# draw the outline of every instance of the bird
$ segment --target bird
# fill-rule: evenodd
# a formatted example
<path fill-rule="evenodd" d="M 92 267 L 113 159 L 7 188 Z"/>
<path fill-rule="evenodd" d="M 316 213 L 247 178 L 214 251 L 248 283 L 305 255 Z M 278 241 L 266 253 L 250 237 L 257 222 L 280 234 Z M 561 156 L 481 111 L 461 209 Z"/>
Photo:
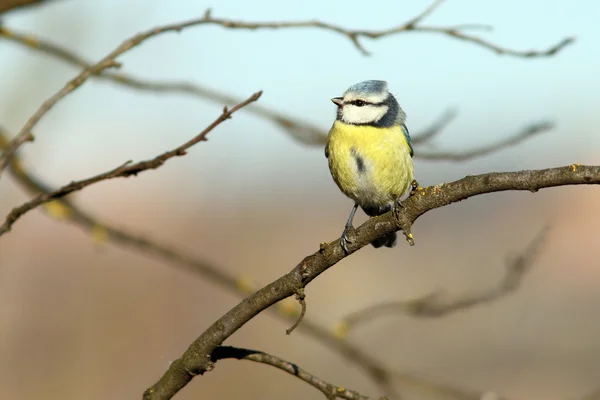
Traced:
<path fill-rule="evenodd" d="M 369 217 L 385 214 L 396 206 L 401 206 L 400 200 L 411 186 L 418 185 L 414 179 L 413 147 L 408 129 L 405 123 L 406 115 L 393 94 L 389 92 L 388 83 L 382 80 L 367 80 L 352 85 L 339 97 L 335 97 L 330 100 L 337 106 L 336 118 L 328 134 L 325 149 L 325 153 L 332 177 L 342 193 L 355 202 L 346 223 L 340 241 L 342 249 L 347 253 L 350 241 L 348 234 L 353 227 L 353 220 L 359 205 Z M 396 246 L 397 237 L 396 231 L 377 239 L 371 243 L 375 248 Z"/>

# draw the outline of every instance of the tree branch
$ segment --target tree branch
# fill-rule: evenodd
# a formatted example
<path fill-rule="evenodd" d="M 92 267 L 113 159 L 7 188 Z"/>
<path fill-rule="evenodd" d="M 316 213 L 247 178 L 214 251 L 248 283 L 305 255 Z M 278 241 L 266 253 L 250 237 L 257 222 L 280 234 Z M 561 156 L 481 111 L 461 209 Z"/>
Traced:
<path fill-rule="evenodd" d="M 583 396 L 581 399 L 582 400 L 600 400 L 600 389 L 596 389 L 595 391 Z"/>
<path fill-rule="evenodd" d="M 494 143 L 477 148 L 469 149 L 463 152 L 451 151 L 430 151 L 419 149 L 418 158 L 431 161 L 446 161 L 463 162 L 474 158 L 481 157 L 517 144 L 521 143 L 530 138 L 538 134 L 551 130 L 555 126 L 551 122 L 544 121 L 526 127 L 515 135 L 509 136 Z"/>
<path fill-rule="evenodd" d="M 109 241 L 122 247 L 129 247 L 146 256 L 155 256 L 175 267 L 193 273 L 238 295 L 245 296 L 254 292 L 258 285 L 245 277 L 237 277 L 228 273 L 226 268 L 198 257 L 186 254 L 178 250 L 138 234 L 134 234 L 99 220 L 66 198 L 47 203 L 47 212 L 55 218 L 75 224 L 95 237 L 100 237 L 102 242 Z M 408 379 L 411 383 L 418 379 L 420 386 L 435 386 L 436 384 L 388 368 L 384 362 L 375 358 L 368 352 L 345 340 L 335 332 L 305 317 L 298 329 L 342 356 L 346 360 L 361 369 L 377 384 L 386 389 L 388 394 L 393 394 L 392 380 L 402 381 Z M 35 195 L 55 191 L 39 179 L 26 171 L 19 158 L 15 157 L 11 161 L 9 171 L 28 192 Z M 297 316 L 282 307 L 272 307 L 267 310 L 284 321 L 293 321 Z M 9 142 L 0 128 L 0 150 Z"/>
<path fill-rule="evenodd" d="M 284 371 L 295 376 L 319 390 L 329 399 L 340 398 L 350 400 L 369 400 L 369 397 L 352 390 L 333 385 L 313 375 L 299 367 L 295 364 L 284 360 L 278 357 L 259 351 L 233 347 L 229 346 L 218 346 L 210 355 L 211 364 L 223 359 L 230 359 L 247 360 L 272 366 Z M 379 399 L 384 400 L 384 398 Z"/>
<path fill-rule="evenodd" d="M 341 247 L 338 240 L 321 246 L 320 250 L 304 259 L 288 273 L 249 296 L 220 318 L 195 340 L 179 359 L 175 360 L 161 378 L 144 393 L 144 399 L 169 399 L 190 382 L 193 377 L 209 370 L 211 366 L 210 355 L 214 349 L 256 315 L 279 301 L 295 294 L 322 273 L 349 255 L 378 238 L 401 229 L 407 237 L 412 238 L 410 228 L 419 217 L 427 212 L 474 196 L 501 191 L 516 190 L 528 190 L 534 192 L 539 189 L 567 185 L 600 184 L 600 166 L 571 165 L 571 166 L 548 169 L 486 174 L 466 177 L 457 181 L 425 188 L 419 188 L 407 199 L 403 202 L 403 207 L 380 216 L 371 218 L 355 231 L 347 254 Z"/>
<path fill-rule="evenodd" d="M 91 215 L 65 197 L 46 204 L 48 213 L 59 220 L 72 223 L 91 234 L 95 239 L 100 238 L 101 243 L 111 242 L 122 247 L 129 247 L 144 255 L 157 257 L 173 266 L 198 275 L 236 294 L 245 296 L 254 292 L 257 287 L 256 283 L 243 276 L 236 277 L 228 273 L 226 268 L 195 256 L 188 255 L 180 251 L 145 237 L 131 233 L 100 220 Z M 395 391 L 393 384 L 394 380 L 403 385 L 414 385 L 428 391 L 432 391 L 441 395 L 466 400 L 479 400 L 481 395 L 476 392 L 428 381 L 408 373 L 393 370 L 382 361 L 375 358 L 367 351 L 346 340 L 346 331 L 332 330 L 305 317 L 298 329 L 340 355 L 346 360 L 362 370 L 389 395 L 393 395 Z M 29 193 L 34 194 L 49 192 L 54 190 L 25 169 L 19 158 L 14 157 L 9 167 L 9 171 L 20 185 Z M 285 321 L 291 321 L 298 316 L 290 312 L 287 307 L 270 307 L 267 311 Z M 0 127 L 0 151 L 8 142 L 6 133 Z"/>
<path fill-rule="evenodd" d="M 355 312 L 345 317 L 340 325 L 345 333 L 359 324 L 367 322 L 387 314 L 394 314 L 402 313 L 412 317 L 423 318 L 442 317 L 455 312 L 496 301 L 515 292 L 520 286 L 527 273 L 532 267 L 541 246 L 550 228 L 549 226 L 545 226 L 519 255 L 514 257 L 506 264 L 506 272 L 502 280 L 494 288 L 456 295 L 443 292 L 435 292 L 423 297 L 413 300 L 388 302 L 377 304 Z"/>
<path fill-rule="evenodd" d="M 203 86 L 189 82 L 165 80 L 150 80 L 141 78 L 121 72 L 105 71 L 99 74 L 92 78 L 113 83 L 137 90 L 155 93 L 169 93 L 187 95 L 221 104 L 232 105 L 240 103 L 243 99 Z M 320 128 L 303 121 L 291 117 L 257 104 L 247 107 L 247 111 L 266 119 L 290 134 L 292 138 L 304 144 L 313 145 L 325 145 L 327 132 Z M 77 67 L 88 68 L 94 64 L 72 51 L 54 43 L 34 35 L 15 31 L 4 26 L 0 26 L 0 37 L 25 47 L 31 50 L 49 55 Z"/>
<path fill-rule="evenodd" d="M 46 3 L 50 0 L 0 0 L 0 15 L 8 11 L 14 10 L 34 5 L 38 5 L 42 3 Z"/>
<path fill-rule="evenodd" d="M 122 165 L 114 169 L 87 179 L 72 182 L 52 192 L 40 194 L 33 199 L 20 206 L 13 209 L 7 216 L 4 223 L 0 227 L 0 236 L 10 230 L 12 225 L 18 219 L 26 213 L 34 209 L 40 205 L 59 198 L 98 182 L 115 178 L 124 178 L 137 174 L 146 170 L 160 168 L 167 160 L 176 156 L 182 156 L 186 154 L 186 150 L 201 141 L 206 140 L 206 135 L 222 122 L 230 118 L 232 114 L 252 102 L 256 101 L 261 96 L 262 92 L 260 91 L 255 93 L 246 100 L 229 110 L 225 107 L 222 114 L 206 128 L 196 136 L 185 143 L 171 150 L 161 154 L 152 159 L 138 162 L 133 164 L 129 161 Z"/>
<path fill-rule="evenodd" d="M 364 54 L 368 54 L 358 39 L 364 37 L 375 39 L 410 31 L 442 34 L 454 38 L 476 44 L 500 54 L 506 54 L 519 57 L 541 57 L 552 56 L 573 42 L 574 38 L 566 38 L 547 49 L 542 51 L 524 51 L 514 50 L 499 46 L 480 38 L 461 32 L 467 28 L 463 26 L 451 27 L 438 27 L 417 25 L 427 15 L 442 2 L 437 1 L 422 13 L 406 23 L 384 30 L 349 30 L 336 25 L 316 20 L 308 21 L 274 22 L 256 22 L 252 23 L 212 18 L 210 10 L 206 12 L 204 17 L 179 23 L 160 26 L 136 35 L 125 41 L 114 50 L 98 62 L 86 68 L 60 90 L 45 101 L 29 119 L 9 144 L 6 151 L 0 156 L 0 177 L 17 149 L 26 142 L 35 140 L 31 131 L 39 121 L 56 103 L 83 84 L 90 76 L 100 74 L 104 69 L 121 66 L 115 60 L 119 56 L 137 46 L 146 40 L 163 33 L 170 32 L 178 32 L 189 27 L 210 24 L 232 29 L 256 30 L 261 29 L 306 28 L 315 28 L 334 32 L 344 36 L 351 40 L 355 47 Z M 4 30 L 2 35 L 7 36 L 8 31 Z"/>
<path fill-rule="evenodd" d="M 243 99 L 189 82 L 149 80 L 140 78 L 120 72 L 104 71 L 93 78 L 119 84 L 133 89 L 157 93 L 172 93 L 189 95 L 221 104 L 234 105 L 240 103 Z M 536 134 L 544 132 L 552 128 L 552 124 L 548 122 L 542 122 L 533 125 L 515 135 L 486 146 L 467 150 L 462 152 L 421 150 L 416 151 L 415 158 L 422 158 L 427 160 L 448 161 L 463 161 L 480 156 L 486 155 L 498 150 L 521 143 Z M 327 131 L 308 123 L 283 114 L 258 104 L 252 104 L 246 111 L 268 120 L 286 132 L 295 140 L 303 144 L 313 146 L 322 146 L 326 143 Z M 17 32 L 4 26 L 0 26 L 0 36 L 6 39 L 30 49 L 50 55 L 78 67 L 85 68 L 90 68 L 93 64 L 73 52 L 58 45 L 33 35 Z M 448 110 L 428 128 L 413 135 L 412 142 L 415 147 L 426 144 L 443 131 L 446 127 L 457 115 L 456 111 Z"/>

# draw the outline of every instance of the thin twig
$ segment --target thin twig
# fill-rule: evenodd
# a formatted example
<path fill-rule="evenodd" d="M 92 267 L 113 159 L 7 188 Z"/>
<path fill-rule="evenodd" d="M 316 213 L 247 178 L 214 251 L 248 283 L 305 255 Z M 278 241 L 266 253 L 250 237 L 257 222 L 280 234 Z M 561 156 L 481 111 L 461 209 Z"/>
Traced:
<path fill-rule="evenodd" d="M 49 2 L 49 0 L 0 0 L 0 15 L 8 11 L 15 10 L 31 6 Z"/>
<path fill-rule="evenodd" d="M 296 299 L 300 303 L 301 307 L 301 311 L 299 316 L 295 323 L 289 328 L 286 330 L 286 334 L 289 335 L 299 326 L 303 319 L 305 315 L 306 311 L 306 305 L 304 289 L 302 287 L 296 294 Z"/>
<path fill-rule="evenodd" d="M 340 248 L 338 240 L 322 245 L 317 252 L 307 257 L 285 275 L 250 295 L 216 321 L 194 341 L 179 359 L 175 360 L 161 378 L 144 393 L 144 400 L 169 399 L 190 382 L 194 376 L 204 373 L 211 368 L 210 355 L 214 349 L 259 313 L 278 302 L 292 295 L 344 258 L 384 235 L 400 230 L 409 232 L 412 225 L 420 216 L 432 210 L 478 195 L 503 191 L 523 190 L 535 192 L 540 189 L 568 185 L 600 185 L 600 166 L 586 166 L 575 164 L 570 166 L 538 170 L 531 170 L 515 172 L 491 173 L 466 177 L 457 181 L 420 189 L 403 202 L 403 207 L 389 212 L 381 216 L 371 218 L 356 230 L 353 242 L 348 247 L 348 252 Z"/>
<path fill-rule="evenodd" d="M 426 8 L 419 14 L 405 23 L 404 25 L 407 27 L 413 27 L 419 23 L 428 16 L 446 0 L 435 0 Z"/>
<path fill-rule="evenodd" d="M 295 364 L 272 355 L 259 351 L 233 347 L 229 346 L 217 346 L 210 357 L 212 364 L 223 359 L 230 359 L 247 360 L 272 366 L 284 371 L 298 378 L 314 387 L 323 393 L 327 399 L 333 399 L 338 398 L 350 400 L 369 400 L 370 398 L 353 390 L 331 384 L 302 369 Z"/>
<path fill-rule="evenodd" d="M 442 292 L 436 292 L 414 300 L 404 301 L 394 301 L 377 304 L 352 313 L 344 317 L 340 325 L 347 331 L 363 323 L 371 321 L 385 315 L 398 315 L 399 313 L 413 317 L 422 318 L 436 318 L 477 306 L 490 303 L 513 293 L 519 288 L 527 273 L 532 267 L 536 256 L 551 226 L 547 225 L 543 228 L 519 255 L 511 259 L 506 265 L 506 272 L 502 280 L 494 287 L 490 289 L 455 295 Z"/>
<path fill-rule="evenodd" d="M 183 144 L 169 151 L 163 153 L 149 160 L 141 161 L 133 164 L 129 161 L 122 165 L 114 169 L 80 181 L 74 181 L 52 192 L 40 194 L 33 199 L 12 210 L 7 216 L 4 222 L 0 227 L 0 236 L 10 230 L 15 221 L 28 212 L 34 209 L 40 205 L 59 198 L 98 182 L 116 178 L 124 178 L 137 174 L 146 170 L 158 168 L 171 158 L 185 155 L 187 150 L 197 143 L 206 139 L 206 135 L 222 122 L 230 118 L 232 114 L 252 102 L 256 101 L 261 96 L 262 92 L 260 91 L 255 93 L 243 102 L 229 110 L 225 107 L 221 115 L 200 133 Z"/>

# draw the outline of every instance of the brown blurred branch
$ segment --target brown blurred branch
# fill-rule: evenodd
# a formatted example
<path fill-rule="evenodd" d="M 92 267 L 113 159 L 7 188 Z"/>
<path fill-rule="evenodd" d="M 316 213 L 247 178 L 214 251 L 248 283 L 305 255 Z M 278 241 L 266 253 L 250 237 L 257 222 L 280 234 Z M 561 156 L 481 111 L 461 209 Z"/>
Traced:
<path fill-rule="evenodd" d="M 118 72 L 104 71 L 93 78 L 120 84 L 134 89 L 158 93 L 170 93 L 185 94 L 223 104 L 233 105 L 240 103 L 242 99 L 199 85 L 187 82 L 149 80 Z M 321 146 L 325 144 L 327 135 L 326 131 L 311 124 L 291 117 L 257 104 L 253 104 L 246 110 L 268 120 L 286 132 L 294 139 L 304 144 L 309 145 Z M 541 133 L 552 128 L 551 123 L 543 122 L 534 125 L 515 135 L 486 146 L 461 152 L 429 151 L 420 149 L 416 151 L 415 158 L 423 158 L 428 160 L 453 161 L 462 161 L 472 158 L 485 155 L 501 149 L 521 143 L 537 133 Z M 32 50 L 41 52 L 58 58 L 77 67 L 90 68 L 93 64 L 75 53 L 56 44 L 33 35 L 17 32 L 4 26 L 0 26 L 0 37 L 4 38 Z M 429 142 L 443 131 L 446 126 L 456 117 L 456 111 L 450 110 L 445 113 L 428 128 L 421 132 L 414 134 L 412 138 L 413 145 L 418 146 Z"/>
<path fill-rule="evenodd" d="M 418 299 L 406 301 L 396 301 L 377 304 L 355 312 L 345 317 L 341 322 L 345 332 L 361 324 L 388 314 L 396 314 L 401 313 L 412 317 L 423 318 L 441 317 L 476 306 L 490 303 L 515 292 L 520 286 L 527 273 L 532 267 L 541 246 L 550 228 L 549 226 L 545 226 L 526 247 L 522 252 L 507 262 L 505 275 L 495 288 L 460 294 L 451 294 L 443 292 L 436 292 Z"/>
<path fill-rule="evenodd" d="M 533 136 L 547 131 L 553 128 L 553 124 L 549 122 L 540 122 L 531 125 L 514 135 L 500 140 L 494 143 L 477 148 L 467 150 L 462 152 L 454 151 L 435 151 L 419 150 L 418 157 L 424 159 L 434 161 L 451 161 L 462 162 L 473 158 L 480 157 L 523 142 Z"/>
<path fill-rule="evenodd" d="M 5 12 L 22 8 L 34 5 L 38 5 L 42 3 L 48 3 L 50 0 L 0 0 L 0 14 L 5 13 Z"/>
<path fill-rule="evenodd" d="M 582 397 L 580 400 L 600 400 L 600 389 L 596 389 L 595 391 L 588 394 Z"/>
<path fill-rule="evenodd" d="M 530 170 L 515 172 L 491 173 L 466 177 L 457 181 L 424 188 L 419 188 L 407 199 L 403 202 L 403 206 L 381 216 L 371 218 L 355 231 L 347 254 L 341 247 L 338 240 L 322 245 L 318 251 L 303 260 L 287 274 L 267 285 L 246 298 L 216 321 L 193 342 L 180 358 L 174 361 L 162 377 L 144 393 L 144 399 L 169 399 L 190 382 L 193 377 L 210 369 L 210 355 L 214 349 L 251 319 L 264 310 L 278 302 L 297 293 L 322 273 L 349 255 L 382 236 L 400 230 L 412 240 L 411 225 L 422 215 L 430 211 L 474 196 L 501 191 L 524 190 L 535 192 L 539 189 L 567 185 L 577 185 L 600 184 L 600 166 L 572 165 L 542 170 Z"/>
<path fill-rule="evenodd" d="M 319 390 L 326 396 L 326 398 L 332 400 L 338 398 L 350 400 L 369 400 L 369 397 L 352 390 L 333 385 L 317 377 L 302 369 L 295 364 L 266 353 L 258 351 L 228 346 L 217 346 L 210 356 L 211 363 L 224 359 L 229 359 L 248 360 L 268 365 L 275 367 L 295 376 Z M 386 398 L 380 398 L 380 400 L 384 400 Z"/>
<path fill-rule="evenodd" d="M 255 93 L 246 100 L 229 110 L 225 107 L 222 114 L 206 128 L 197 135 L 185 143 L 171 150 L 158 155 L 152 159 L 138 162 L 133 164 L 129 161 L 122 165 L 114 169 L 87 179 L 72 182 L 52 192 L 40 194 L 33 199 L 20 206 L 13 209 L 7 216 L 4 223 L 0 227 L 0 236 L 10 230 L 13 223 L 22 216 L 40 205 L 59 198 L 98 182 L 116 178 L 125 178 L 150 169 L 155 169 L 161 166 L 169 159 L 178 156 L 183 156 L 189 148 L 201 141 L 206 140 L 206 135 L 222 122 L 230 118 L 232 114 L 248 104 L 257 100 L 263 93 L 259 91 Z M 8 143 L 9 149 L 12 144 Z"/>

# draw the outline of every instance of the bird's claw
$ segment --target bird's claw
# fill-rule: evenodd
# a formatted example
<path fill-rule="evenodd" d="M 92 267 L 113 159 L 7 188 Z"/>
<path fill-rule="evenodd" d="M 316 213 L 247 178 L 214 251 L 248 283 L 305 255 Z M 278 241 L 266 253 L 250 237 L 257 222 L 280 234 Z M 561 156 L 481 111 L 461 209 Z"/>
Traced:
<path fill-rule="evenodd" d="M 340 239 L 340 244 L 345 253 L 348 254 L 349 252 L 348 248 L 348 244 L 352 243 L 348 236 L 348 233 L 352 227 L 347 227 L 342 234 L 341 238 Z"/>

